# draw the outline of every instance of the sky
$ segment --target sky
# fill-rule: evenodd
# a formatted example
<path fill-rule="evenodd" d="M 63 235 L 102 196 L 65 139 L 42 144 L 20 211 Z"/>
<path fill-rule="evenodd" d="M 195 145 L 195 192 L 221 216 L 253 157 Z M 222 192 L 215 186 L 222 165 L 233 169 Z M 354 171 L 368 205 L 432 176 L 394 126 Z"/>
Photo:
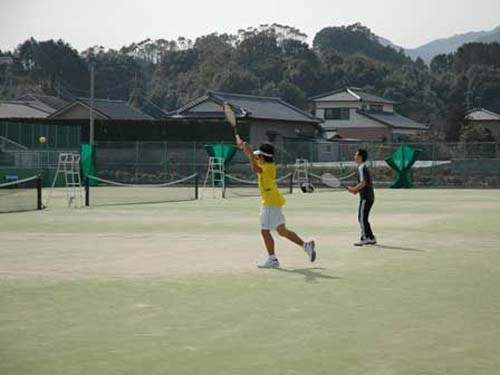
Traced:
<path fill-rule="evenodd" d="M 433 40 L 471 31 L 490 30 L 500 25 L 500 0 L 278 0 L 141 0 L 78 0 L 0 0 L 0 50 L 12 50 L 20 43 L 33 36 L 36 40 L 63 39 L 80 51 L 95 45 L 116 49 L 147 38 L 172 40 L 182 36 L 191 39 L 214 32 L 235 34 L 238 29 L 265 24 L 279 23 L 296 27 L 307 34 L 311 43 L 315 34 L 324 27 L 345 25 L 360 22 L 371 29 L 374 33 L 406 48 L 414 48 Z"/>

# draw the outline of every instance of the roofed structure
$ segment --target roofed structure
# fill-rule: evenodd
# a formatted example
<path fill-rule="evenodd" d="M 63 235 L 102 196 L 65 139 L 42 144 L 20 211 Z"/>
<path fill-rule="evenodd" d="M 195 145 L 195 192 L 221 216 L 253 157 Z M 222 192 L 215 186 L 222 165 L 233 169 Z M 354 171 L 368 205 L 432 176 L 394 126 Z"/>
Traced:
<path fill-rule="evenodd" d="M 127 102 L 119 100 L 99 99 L 94 99 L 94 116 L 99 119 L 118 120 L 153 120 L 153 118 L 128 104 Z M 86 98 L 79 98 L 61 108 L 50 116 L 50 118 L 85 119 L 90 117 L 90 99 Z"/>

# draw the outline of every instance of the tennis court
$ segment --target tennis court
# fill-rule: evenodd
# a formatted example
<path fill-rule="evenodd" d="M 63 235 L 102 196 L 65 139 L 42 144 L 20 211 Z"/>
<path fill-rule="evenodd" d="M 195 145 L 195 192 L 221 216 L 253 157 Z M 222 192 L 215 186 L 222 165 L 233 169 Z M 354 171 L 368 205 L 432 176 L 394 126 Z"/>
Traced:
<path fill-rule="evenodd" d="M 352 242 L 357 239 L 357 197 L 341 192 L 287 195 L 286 213 L 288 226 L 307 238 L 314 237 L 318 244 L 318 261 L 311 266 L 303 252 L 284 240 L 275 239 L 282 270 L 258 270 L 254 264 L 265 256 L 258 230 L 259 198 L 208 199 L 156 204 L 98 206 L 84 209 L 66 209 L 64 190 L 56 191 L 47 210 L 0 214 L 0 374 L 7 374 L 431 374 L 497 374 L 500 367 L 500 289 L 500 199 L 499 190 L 379 190 L 371 220 L 380 245 L 354 249 Z"/>

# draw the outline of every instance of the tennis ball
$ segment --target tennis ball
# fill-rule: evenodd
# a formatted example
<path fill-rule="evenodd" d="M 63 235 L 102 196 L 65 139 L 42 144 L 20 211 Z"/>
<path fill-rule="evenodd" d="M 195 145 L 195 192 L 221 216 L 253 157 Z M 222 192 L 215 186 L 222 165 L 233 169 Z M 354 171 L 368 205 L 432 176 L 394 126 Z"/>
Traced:
<path fill-rule="evenodd" d="M 47 140 L 46 137 L 42 136 L 40 137 L 39 138 L 39 142 L 42 144 L 46 143 Z"/>

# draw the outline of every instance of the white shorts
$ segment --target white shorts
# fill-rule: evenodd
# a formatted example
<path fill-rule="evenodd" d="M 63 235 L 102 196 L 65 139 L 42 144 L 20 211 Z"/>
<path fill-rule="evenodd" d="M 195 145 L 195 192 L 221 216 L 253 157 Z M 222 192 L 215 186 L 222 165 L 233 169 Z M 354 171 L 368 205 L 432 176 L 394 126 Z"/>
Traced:
<path fill-rule="evenodd" d="M 282 207 L 267 207 L 263 206 L 261 209 L 260 219 L 261 225 L 261 230 L 275 230 L 279 226 L 285 223 L 285 218 L 282 211 Z"/>

